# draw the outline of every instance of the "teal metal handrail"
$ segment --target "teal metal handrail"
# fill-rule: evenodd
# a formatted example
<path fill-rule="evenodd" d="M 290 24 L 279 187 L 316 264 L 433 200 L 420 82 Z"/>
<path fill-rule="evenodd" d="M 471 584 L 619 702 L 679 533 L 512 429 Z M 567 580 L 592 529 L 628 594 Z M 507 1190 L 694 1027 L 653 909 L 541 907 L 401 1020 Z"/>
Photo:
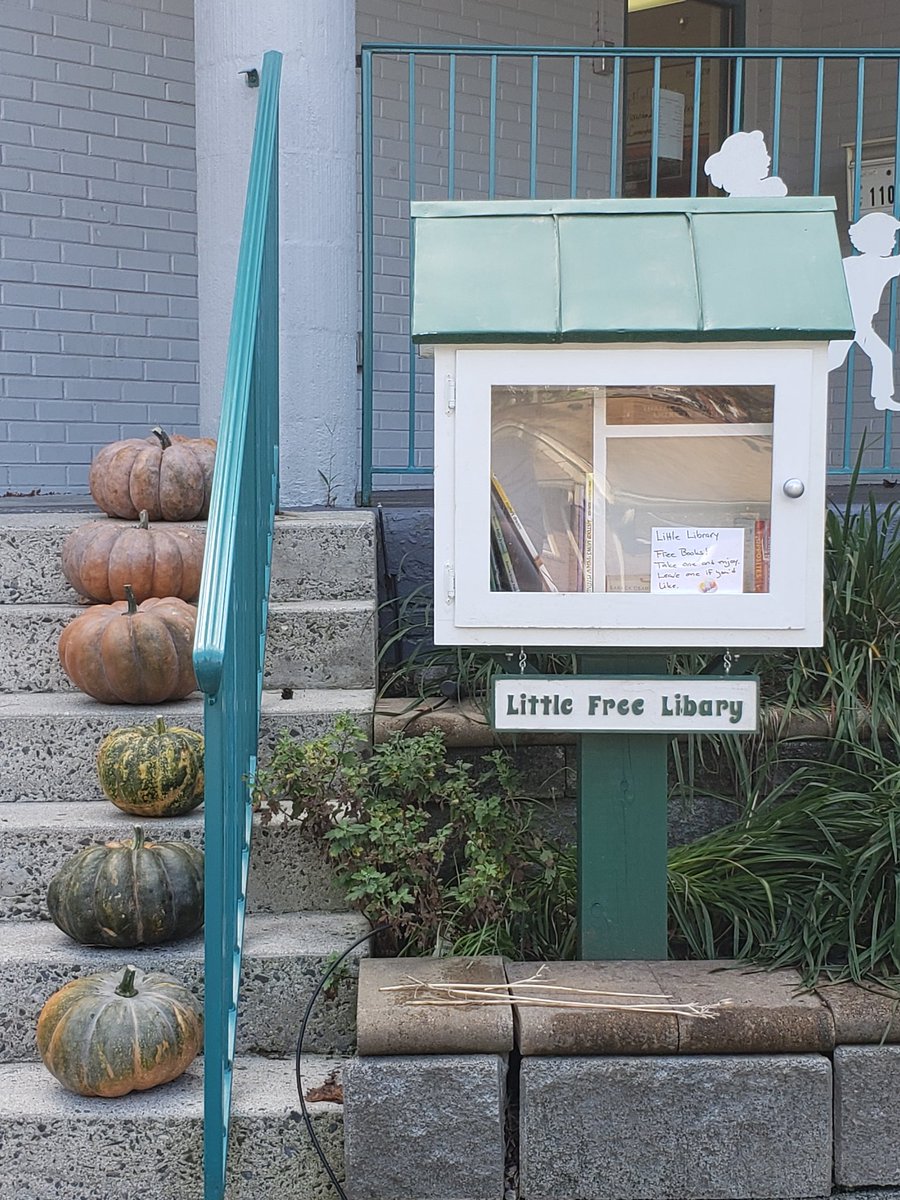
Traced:
<path fill-rule="evenodd" d="M 194 649 L 194 667 L 204 698 L 205 770 L 205 887 L 204 1200 L 224 1200 L 252 811 L 250 786 L 256 767 L 270 573 L 278 475 L 278 104 L 282 56 L 272 50 L 264 55 L 237 273 Z"/>
<path fill-rule="evenodd" d="M 424 429 L 431 395 L 411 341 L 405 351 L 400 344 L 408 329 L 399 301 L 410 298 L 408 279 L 396 275 L 404 254 L 389 247 L 404 237 L 395 229 L 411 201 L 422 199 L 493 199 L 541 195 L 538 159 L 544 96 L 539 86 L 545 64 L 555 64 L 551 118 L 556 176 L 550 185 L 553 197 L 578 196 L 588 172 L 579 161 L 579 145 L 596 166 L 604 154 L 609 198 L 620 196 L 625 149 L 627 71 L 638 65 L 650 73 L 649 194 L 655 197 L 660 189 L 660 112 L 666 64 L 679 63 L 694 76 L 685 93 L 693 111 L 685 126 L 690 195 L 705 183 L 700 152 L 701 73 L 707 64 L 720 63 L 731 81 L 727 132 L 760 127 L 767 133 L 773 173 L 778 175 L 788 129 L 806 156 L 811 195 L 821 193 L 823 156 L 835 151 L 835 129 L 840 127 L 839 147 L 848 146 L 854 163 L 849 221 L 859 218 L 865 131 L 869 134 L 866 101 L 878 81 L 875 108 L 889 138 L 893 134 L 893 179 L 900 173 L 900 48 L 792 47 L 678 48 L 376 43 L 361 48 L 362 210 L 362 394 L 361 499 L 370 503 L 375 476 L 411 481 L 432 475 Z M 832 479 L 900 473 L 900 439 L 894 435 L 892 413 L 871 415 L 866 404 L 854 403 L 855 351 L 850 349 L 840 412 L 835 414 L 830 471 Z M 599 147 L 581 89 L 597 61 L 608 78 L 609 150 Z M 392 116 L 380 122 L 376 67 L 386 59 L 405 65 L 387 75 Z M 831 102 L 826 80 L 834 70 L 854 76 L 841 84 L 848 98 L 855 94 L 855 108 Z M 520 65 L 505 115 L 498 68 L 509 60 Z M 862 425 L 874 423 L 865 444 L 882 448 L 859 469 L 856 454 Z M 897 280 L 890 284 L 888 343 L 897 346 Z M 784 76 L 788 63 L 808 74 L 800 94 L 792 97 Z M 375 461 L 375 439 L 387 446 L 390 436 L 406 443 L 387 461 Z M 385 281 L 390 285 L 381 296 L 376 266 L 385 255 L 394 259 Z M 500 144 L 506 136 L 515 142 L 515 158 L 501 171 Z M 376 389 L 383 396 L 385 433 L 377 429 Z M 750 94 L 766 117 L 745 117 Z M 398 81 L 404 79 L 406 115 L 398 111 Z M 900 184 L 889 201 L 894 216 L 900 218 Z M 411 277 L 415 248 L 409 235 L 406 258 Z M 464 63 L 483 66 L 477 76 L 464 76 Z M 381 214 L 392 226 L 380 246 Z M 461 137 L 465 121 L 475 122 L 478 130 Z M 380 357 L 376 334 L 391 343 Z M 375 161 L 383 156 L 387 165 L 378 176 Z M 564 162 L 568 120 L 568 164 Z M 462 184 L 464 159 L 469 182 Z M 439 67 L 447 83 L 438 84 Z M 473 191 L 473 176 L 483 182 Z M 570 72 L 568 95 L 564 72 Z"/>

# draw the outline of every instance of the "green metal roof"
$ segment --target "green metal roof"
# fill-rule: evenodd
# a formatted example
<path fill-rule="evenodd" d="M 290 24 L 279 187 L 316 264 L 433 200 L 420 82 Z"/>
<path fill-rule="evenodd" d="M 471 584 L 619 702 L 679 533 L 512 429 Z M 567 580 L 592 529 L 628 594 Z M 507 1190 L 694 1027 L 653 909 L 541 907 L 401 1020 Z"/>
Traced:
<path fill-rule="evenodd" d="M 525 342 L 648 340 L 704 341 L 741 340 L 822 340 L 852 336 L 853 328 L 831 198 L 704 199 L 669 200 L 426 202 L 412 204 L 415 243 L 412 326 L 414 340 L 430 342 Z"/>

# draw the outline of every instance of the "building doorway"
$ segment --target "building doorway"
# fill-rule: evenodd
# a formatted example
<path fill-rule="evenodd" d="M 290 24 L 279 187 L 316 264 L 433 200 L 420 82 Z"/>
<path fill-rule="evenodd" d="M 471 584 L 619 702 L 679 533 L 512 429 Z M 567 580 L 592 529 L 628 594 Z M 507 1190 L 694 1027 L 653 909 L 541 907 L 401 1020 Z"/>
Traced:
<path fill-rule="evenodd" d="M 711 188 L 701 168 L 705 158 L 719 147 L 731 129 L 733 68 L 726 60 L 705 59 L 700 67 L 699 118 L 695 125 L 695 59 L 662 59 L 660 73 L 656 194 L 660 196 L 690 196 L 695 173 L 697 194 L 708 194 Z M 625 44 L 631 47 L 698 49 L 727 48 L 744 44 L 743 0 L 628 0 Z M 628 61 L 625 76 L 624 165 L 623 191 L 626 196 L 650 196 L 653 173 L 651 155 L 654 87 L 654 62 L 649 58 Z M 692 169 L 696 159 L 700 170 Z"/>

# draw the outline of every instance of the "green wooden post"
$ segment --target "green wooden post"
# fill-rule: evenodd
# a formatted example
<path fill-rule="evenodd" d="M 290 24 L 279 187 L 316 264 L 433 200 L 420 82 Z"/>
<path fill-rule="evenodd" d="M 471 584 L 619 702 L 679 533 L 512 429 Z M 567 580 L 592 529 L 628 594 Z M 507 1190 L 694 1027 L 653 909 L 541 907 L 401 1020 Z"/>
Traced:
<path fill-rule="evenodd" d="M 578 955 L 581 960 L 665 959 L 667 954 L 667 734 L 592 733 L 579 736 L 578 789 Z M 580 655 L 578 669 L 580 674 L 641 675 L 666 675 L 666 662 L 663 655 L 629 653 L 620 655 Z"/>

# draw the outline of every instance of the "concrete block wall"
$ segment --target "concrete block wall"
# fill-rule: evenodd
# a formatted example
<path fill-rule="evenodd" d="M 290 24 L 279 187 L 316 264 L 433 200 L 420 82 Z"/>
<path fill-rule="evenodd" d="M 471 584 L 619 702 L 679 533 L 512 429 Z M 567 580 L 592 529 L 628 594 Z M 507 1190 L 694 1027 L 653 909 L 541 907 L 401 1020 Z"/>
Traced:
<path fill-rule="evenodd" d="M 197 343 L 192 0 L 3 0 L 0 11 L 0 491 L 86 491 L 87 469 L 95 447 L 120 437 L 144 436 L 156 422 L 188 435 L 197 431 Z"/>

